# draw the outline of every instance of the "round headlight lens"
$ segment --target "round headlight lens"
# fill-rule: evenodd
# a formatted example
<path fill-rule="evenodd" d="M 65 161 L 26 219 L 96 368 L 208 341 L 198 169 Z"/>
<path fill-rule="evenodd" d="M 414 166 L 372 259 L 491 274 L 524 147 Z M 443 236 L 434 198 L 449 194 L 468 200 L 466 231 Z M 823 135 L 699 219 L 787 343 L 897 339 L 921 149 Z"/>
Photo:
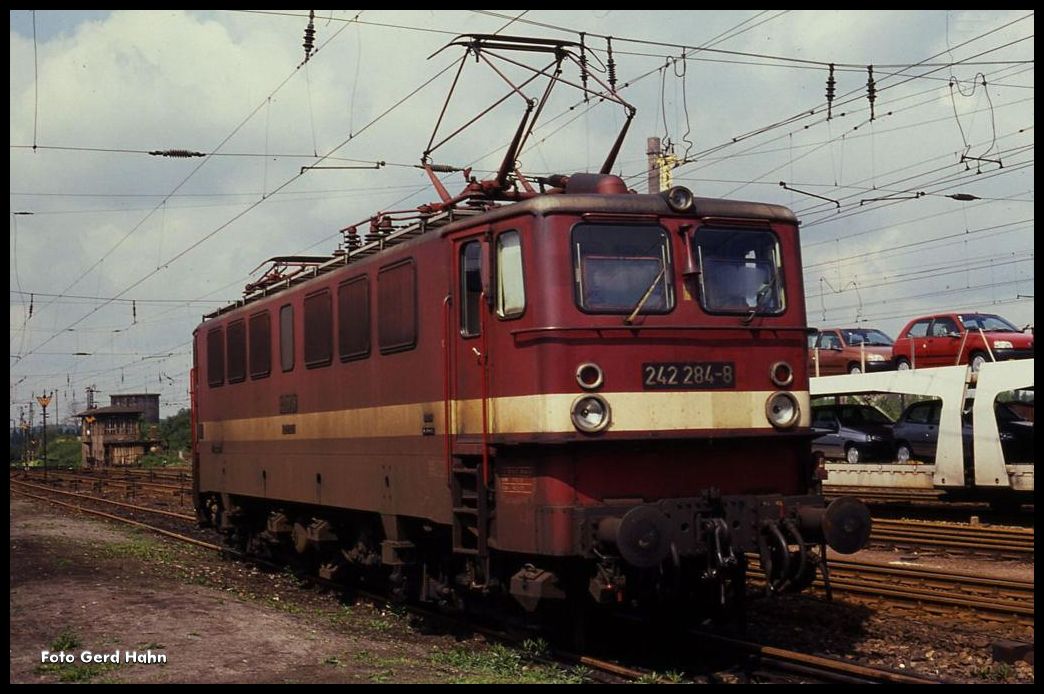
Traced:
<path fill-rule="evenodd" d="M 794 376 L 792 367 L 786 361 L 779 361 L 772 365 L 770 372 L 770 377 L 773 383 L 780 387 L 785 387 L 789 385 L 793 382 Z"/>
<path fill-rule="evenodd" d="M 692 208 L 694 201 L 693 193 L 688 189 L 682 186 L 676 186 L 669 189 L 665 195 L 669 206 L 676 212 L 687 212 Z"/>
<path fill-rule="evenodd" d="M 796 424 L 800 413 L 800 409 L 796 399 L 793 395 L 787 392 L 778 392 L 769 397 L 766 403 L 766 416 L 770 423 L 776 428 L 789 428 Z"/>
<path fill-rule="evenodd" d="M 586 390 L 595 390 L 603 384 L 604 376 L 602 369 L 596 364 L 592 362 L 587 362 L 578 366 L 576 372 L 576 380 L 581 387 Z"/>
<path fill-rule="evenodd" d="M 610 421 L 611 413 L 609 405 L 600 395 L 586 395 L 577 399 L 573 404 L 571 411 L 571 416 L 574 426 L 579 430 L 586 433 L 592 433 L 600 431 L 606 428 Z"/>

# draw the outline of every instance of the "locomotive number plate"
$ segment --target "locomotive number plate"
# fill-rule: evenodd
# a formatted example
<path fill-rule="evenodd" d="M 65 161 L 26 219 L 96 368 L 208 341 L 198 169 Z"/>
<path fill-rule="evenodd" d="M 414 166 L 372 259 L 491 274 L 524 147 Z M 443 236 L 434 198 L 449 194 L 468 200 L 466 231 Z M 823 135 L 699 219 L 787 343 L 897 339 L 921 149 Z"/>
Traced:
<path fill-rule="evenodd" d="M 658 363 L 642 363 L 642 380 L 644 389 L 698 389 L 731 388 L 735 386 L 735 371 L 733 362 L 656 362 Z"/>

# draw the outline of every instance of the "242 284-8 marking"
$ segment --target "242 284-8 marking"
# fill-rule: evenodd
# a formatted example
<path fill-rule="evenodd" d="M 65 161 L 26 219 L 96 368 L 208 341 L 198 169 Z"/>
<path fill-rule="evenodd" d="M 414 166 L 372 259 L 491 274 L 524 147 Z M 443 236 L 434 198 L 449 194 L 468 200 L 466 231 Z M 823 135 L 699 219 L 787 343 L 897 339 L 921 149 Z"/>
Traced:
<path fill-rule="evenodd" d="M 734 371 L 734 362 L 669 362 L 665 363 L 642 363 L 643 385 L 645 389 L 658 389 L 673 388 L 688 389 L 711 388 L 730 388 L 735 386 Z"/>

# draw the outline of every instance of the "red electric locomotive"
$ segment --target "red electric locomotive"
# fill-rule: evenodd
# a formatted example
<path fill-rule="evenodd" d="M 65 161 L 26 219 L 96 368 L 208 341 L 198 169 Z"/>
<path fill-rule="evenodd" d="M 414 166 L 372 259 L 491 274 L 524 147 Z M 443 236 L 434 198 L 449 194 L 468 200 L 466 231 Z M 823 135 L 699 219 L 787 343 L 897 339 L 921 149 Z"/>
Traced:
<path fill-rule="evenodd" d="M 826 543 L 839 552 L 856 552 L 869 538 L 869 513 L 851 498 L 824 507 L 810 447 L 806 325 L 797 225 L 790 210 L 776 205 L 697 198 L 680 186 L 661 194 L 633 194 L 605 163 L 601 173 L 542 179 L 540 194 L 516 173 L 525 190 L 509 191 L 509 172 L 520 142 L 521 126 L 495 181 L 471 182 L 463 194 L 413 212 L 410 218 L 386 213 L 372 218 L 365 239 L 349 228 L 347 250 L 326 258 L 280 258 L 244 299 L 207 317 L 194 333 L 193 395 L 195 492 L 199 517 L 255 551 L 301 557 L 328 576 L 341 571 L 386 578 L 399 596 L 458 604 L 475 596 L 511 596 L 527 610 L 579 600 L 603 604 L 684 604 L 725 613 L 743 593 L 747 552 L 758 552 L 770 590 L 799 590 L 811 583 Z"/>

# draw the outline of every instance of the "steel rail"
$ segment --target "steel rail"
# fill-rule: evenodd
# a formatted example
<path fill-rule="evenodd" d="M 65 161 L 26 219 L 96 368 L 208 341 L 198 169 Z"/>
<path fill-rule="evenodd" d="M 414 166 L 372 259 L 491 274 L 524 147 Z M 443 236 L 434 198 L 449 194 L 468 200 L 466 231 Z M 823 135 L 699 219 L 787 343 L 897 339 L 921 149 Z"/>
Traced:
<path fill-rule="evenodd" d="M 195 516 L 177 513 L 169 511 L 126 503 L 94 496 L 61 490 L 50 487 L 12 479 L 11 483 L 35 489 L 38 489 L 53 493 L 100 502 L 139 511 L 152 513 L 192 522 L 196 520 Z"/>

